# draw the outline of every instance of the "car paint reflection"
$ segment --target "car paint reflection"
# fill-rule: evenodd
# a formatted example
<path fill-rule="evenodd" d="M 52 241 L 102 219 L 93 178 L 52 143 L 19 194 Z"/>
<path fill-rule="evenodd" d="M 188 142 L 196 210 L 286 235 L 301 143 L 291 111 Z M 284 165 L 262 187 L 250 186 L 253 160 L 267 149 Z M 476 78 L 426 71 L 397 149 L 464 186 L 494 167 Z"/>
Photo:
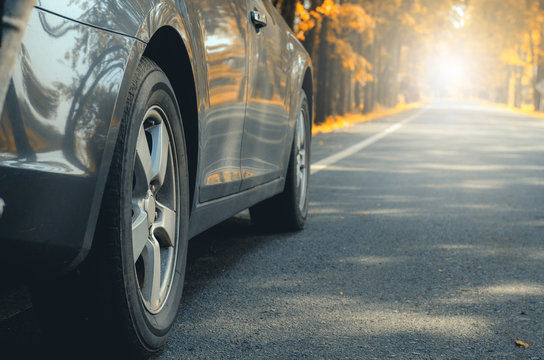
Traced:
<path fill-rule="evenodd" d="M 289 120 L 291 113 L 290 103 L 293 96 L 287 91 L 291 76 L 291 67 L 293 45 L 285 46 L 285 31 L 284 24 L 277 23 L 263 28 L 259 31 L 249 31 L 249 51 L 257 55 L 249 58 L 249 74 L 250 82 L 244 129 L 244 135 L 241 154 L 241 161 L 242 171 L 250 176 L 244 176 L 241 189 L 244 190 L 283 176 L 281 170 L 287 168 L 288 154 L 291 148 L 290 125 Z M 268 1 L 254 0 L 249 0 L 250 6 L 256 8 L 268 18 L 273 19 L 279 15 Z"/>
<path fill-rule="evenodd" d="M 135 37 L 142 21 L 151 8 L 160 1 L 138 0 L 70 0 L 66 1 L 52 0 L 37 0 L 37 7 L 73 20 L 100 28 Z"/>
<path fill-rule="evenodd" d="M 204 155 L 201 160 L 201 167 L 204 180 L 200 189 L 200 202 L 205 201 L 234 193 L 239 191 L 242 177 L 240 162 L 240 151 L 242 140 L 246 104 L 247 84 L 247 70 L 246 55 L 247 23 L 239 20 L 246 17 L 246 8 L 243 4 L 220 0 L 205 0 L 195 2 L 195 12 L 200 23 L 204 42 L 204 54 L 206 61 L 210 110 L 206 113 L 206 118 L 202 125 L 202 140 L 201 145 L 204 149 Z"/>
<path fill-rule="evenodd" d="M 101 161 L 104 141 L 108 133 L 115 100 L 133 40 L 106 32 L 93 29 L 41 11 L 34 11 L 31 16 L 16 68 L 8 94 L 8 100 L 0 124 L 5 138 L 0 139 L 0 159 L 3 165 L 14 166 L 16 161 L 20 160 L 22 167 L 40 169 L 49 166 L 49 171 L 74 175 L 95 175 Z"/>

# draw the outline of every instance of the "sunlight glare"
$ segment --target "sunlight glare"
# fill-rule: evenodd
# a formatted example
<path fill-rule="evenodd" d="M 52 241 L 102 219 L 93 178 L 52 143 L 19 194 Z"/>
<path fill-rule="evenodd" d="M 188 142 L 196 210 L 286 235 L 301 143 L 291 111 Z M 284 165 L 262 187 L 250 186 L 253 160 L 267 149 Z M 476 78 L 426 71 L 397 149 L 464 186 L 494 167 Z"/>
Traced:
<path fill-rule="evenodd" d="M 430 77 L 429 81 L 439 96 L 451 96 L 459 93 L 470 83 L 469 68 L 469 61 L 458 54 L 457 55 L 453 49 L 450 51 L 443 51 L 436 56 L 431 58 L 427 62 L 428 76 Z"/>

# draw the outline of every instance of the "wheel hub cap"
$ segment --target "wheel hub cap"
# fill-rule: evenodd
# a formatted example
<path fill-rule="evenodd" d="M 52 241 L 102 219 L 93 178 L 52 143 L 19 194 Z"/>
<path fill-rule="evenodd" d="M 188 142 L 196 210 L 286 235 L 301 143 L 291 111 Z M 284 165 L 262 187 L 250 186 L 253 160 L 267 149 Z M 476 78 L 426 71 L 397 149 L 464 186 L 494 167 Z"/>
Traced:
<path fill-rule="evenodd" d="M 156 218 L 155 216 L 156 212 L 156 207 L 155 198 L 151 190 L 148 190 L 148 191 L 144 200 L 143 206 L 144 210 L 147 214 L 147 218 L 150 232 L 149 236 L 153 235 L 151 233 L 152 226 Z"/>

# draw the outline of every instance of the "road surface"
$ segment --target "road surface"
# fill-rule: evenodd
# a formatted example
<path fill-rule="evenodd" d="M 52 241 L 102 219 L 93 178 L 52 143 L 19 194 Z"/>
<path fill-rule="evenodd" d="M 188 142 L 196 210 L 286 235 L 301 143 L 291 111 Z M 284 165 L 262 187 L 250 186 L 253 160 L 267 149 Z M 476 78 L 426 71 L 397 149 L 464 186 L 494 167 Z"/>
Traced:
<path fill-rule="evenodd" d="M 314 137 L 310 216 L 305 231 L 288 234 L 263 234 L 251 226 L 246 212 L 204 233 L 190 245 L 190 258 L 181 310 L 165 351 L 155 359 L 486 359 L 544 359 L 544 120 L 472 103 L 438 101 L 419 109 Z M 0 323 L 4 348 L 26 354 L 41 341 L 30 309 Z M 531 344 L 528 348 L 516 345 L 515 338 Z"/>

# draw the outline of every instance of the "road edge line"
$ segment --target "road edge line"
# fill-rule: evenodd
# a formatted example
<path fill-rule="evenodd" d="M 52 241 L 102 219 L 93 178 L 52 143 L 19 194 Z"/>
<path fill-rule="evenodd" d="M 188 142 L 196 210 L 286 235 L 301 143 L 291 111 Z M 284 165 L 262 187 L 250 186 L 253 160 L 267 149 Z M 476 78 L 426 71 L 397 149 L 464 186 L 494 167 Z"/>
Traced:
<path fill-rule="evenodd" d="M 427 106 L 425 106 L 417 111 L 417 112 L 402 120 L 382 131 L 369 137 L 362 141 L 356 144 L 333 155 L 327 157 L 311 165 L 310 172 L 313 175 L 320 171 L 325 169 L 341 160 L 342 160 L 364 149 L 377 142 L 388 135 L 395 132 L 401 128 L 407 123 L 412 121 L 427 110 Z"/>

